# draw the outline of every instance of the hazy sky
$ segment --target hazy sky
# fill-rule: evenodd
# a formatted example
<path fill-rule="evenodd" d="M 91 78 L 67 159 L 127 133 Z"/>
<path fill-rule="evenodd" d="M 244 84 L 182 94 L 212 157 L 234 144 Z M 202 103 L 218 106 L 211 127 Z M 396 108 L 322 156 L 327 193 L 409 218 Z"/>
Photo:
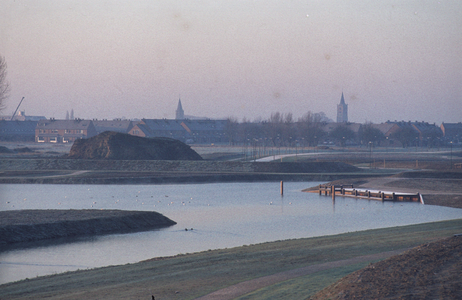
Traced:
<path fill-rule="evenodd" d="M 328 117 L 336 120 L 336 108 L 343 90 L 349 109 L 349 119 L 354 122 L 398 120 L 426 121 L 433 123 L 462 121 L 462 0 L 396 0 L 317 0 L 263 0 L 259 1 L 243 0 L 128 0 L 124 1 L 82 0 L 1 0 L 0 19 L 0 53 L 7 61 L 11 92 L 3 114 L 12 114 L 21 99 L 26 97 L 21 107 L 29 115 L 43 115 L 47 117 L 65 118 L 66 112 L 74 109 L 76 118 L 174 118 L 179 95 L 186 114 L 214 118 L 236 117 L 242 119 L 268 118 L 272 112 L 292 113 L 296 119 L 308 111 L 325 112 Z"/>

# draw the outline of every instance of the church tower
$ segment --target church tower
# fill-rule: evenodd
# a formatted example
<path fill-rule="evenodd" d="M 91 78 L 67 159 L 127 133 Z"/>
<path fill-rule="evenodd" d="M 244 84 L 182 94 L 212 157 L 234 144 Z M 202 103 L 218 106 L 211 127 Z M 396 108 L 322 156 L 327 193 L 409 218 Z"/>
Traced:
<path fill-rule="evenodd" d="M 345 103 L 343 92 L 342 93 L 340 104 L 337 105 L 337 123 L 347 123 L 348 121 L 348 105 L 346 104 Z"/>
<path fill-rule="evenodd" d="M 177 120 L 181 120 L 184 119 L 184 111 L 182 107 L 181 100 L 180 98 L 178 104 L 176 111 L 176 115 L 175 119 Z"/>

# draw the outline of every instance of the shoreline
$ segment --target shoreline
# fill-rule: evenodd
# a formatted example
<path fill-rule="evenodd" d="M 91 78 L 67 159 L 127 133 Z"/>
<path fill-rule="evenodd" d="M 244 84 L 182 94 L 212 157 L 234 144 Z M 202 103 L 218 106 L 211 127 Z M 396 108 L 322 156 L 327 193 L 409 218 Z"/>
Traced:
<path fill-rule="evenodd" d="M 67 210 L 20 210 L 0 211 L 0 252 L 23 247 L 34 242 L 45 242 L 52 243 L 62 241 L 65 239 L 76 239 L 86 237 L 122 233 L 137 232 L 168 227 L 176 224 L 176 222 L 157 212 L 145 211 L 101 210 L 88 210 L 84 209 L 78 210 L 71 209 Z"/>
<path fill-rule="evenodd" d="M 34 299 L 46 297 L 56 299 L 148 299 L 153 295 L 158 299 L 195 299 L 235 284 L 270 275 L 320 264 L 417 246 L 459 233 L 462 229 L 462 219 L 362 231 L 336 235 L 271 242 L 225 249 L 213 250 L 167 257 L 154 258 L 136 263 L 75 271 L 23 280 L 1 285 L 0 298 L 17 299 Z M 353 271 L 377 260 L 373 259 L 362 264 L 353 266 Z M 299 277 L 310 282 L 320 279 L 309 277 Z M 317 284 L 326 285 L 325 280 Z"/>
<path fill-rule="evenodd" d="M 403 173 L 391 176 L 381 177 L 344 178 L 328 182 L 327 185 L 348 185 L 353 184 L 355 188 L 374 190 L 379 190 L 406 193 L 420 193 L 424 200 L 425 205 L 433 205 L 456 208 L 462 208 L 462 172 L 428 172 L 424 171 L 422 172 Z M 314 186 L 303 190 L 303 192 L 307 192 L 318 193 L 318 186 Z M 438 176 L 443 174 L 447 177 Z M 335 197 L 342 197 L 340 194 Z"/>

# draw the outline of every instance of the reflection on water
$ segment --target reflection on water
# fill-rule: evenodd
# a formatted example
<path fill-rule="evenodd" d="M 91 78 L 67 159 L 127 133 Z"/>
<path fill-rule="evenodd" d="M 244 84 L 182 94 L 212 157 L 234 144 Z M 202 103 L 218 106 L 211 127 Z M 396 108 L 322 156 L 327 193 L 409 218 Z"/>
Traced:
<path fill-rule="evenodd" d="M 0 254 L 0 283 L 65 271 L 136 262 L 149 258 L 238 246 L 286 239 L 319 236 L 361 230 L 460 218 L 462 210 L 435 206 L 426 206 L 416 203 L 396 203 L 337 197 L 334 203 L 331 198 L 311 193 L 302 193 L 301 189 L 320 183 L 285 183 L 284 196 L 280 196 L 279 183 L 232 183 L 157 185 L 125 185 L 121 186 L 89 185 L 0 185 L 2 199 L 0 210 L 23 209 L 101 209 L 152 210 L 160 212 L 178 223 L 172 227 L 139 233 L 110 235 L 69 241 L 65 239 L 54 242 L 43 242 L 24 245 L 24 249 L 12 248 Z"/>

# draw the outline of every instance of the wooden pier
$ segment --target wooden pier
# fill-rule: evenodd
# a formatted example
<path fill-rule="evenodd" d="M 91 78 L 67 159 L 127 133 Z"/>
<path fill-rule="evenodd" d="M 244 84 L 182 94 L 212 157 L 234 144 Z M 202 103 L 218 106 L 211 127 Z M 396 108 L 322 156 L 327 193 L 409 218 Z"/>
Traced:
<path fill-rule="evenodd" d="M 319 195 L 330 195 L 334 200 L 336 195 L 344 197 L 351 197 L 368 199 L 372 200 L 387 201 L 416 202 L 424 204 L 422 196 L 420 193 L 399 193 L 393 192 L 377 191 L 362 189 L 356 189 L 351 185 L 319 185 Z"/>

